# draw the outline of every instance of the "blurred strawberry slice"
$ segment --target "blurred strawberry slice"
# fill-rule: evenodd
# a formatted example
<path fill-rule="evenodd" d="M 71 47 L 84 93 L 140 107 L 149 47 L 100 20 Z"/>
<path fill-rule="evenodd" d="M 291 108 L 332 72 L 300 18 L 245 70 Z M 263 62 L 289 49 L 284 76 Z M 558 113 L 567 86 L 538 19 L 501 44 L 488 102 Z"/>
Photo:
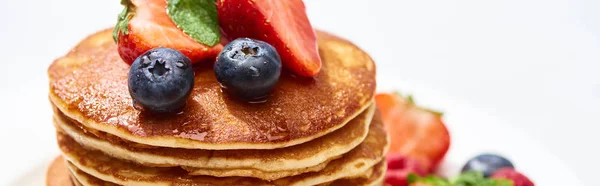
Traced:
<path fill-rule="evenodd" d="M 216 57 L 223 47 L 220 43 L 212 47 L 199 43 L 179 29 L 167 13 L 167 0 L 130 0 L 131 4 L 134 6 L 133 11 L 133 16 L 128 23 L 128 34 L 120 33 L 117 40 L 118 46 L 118 51 L 121 57 L 126 63 L 131 64 L 140 55 L 153 48 L 162 47 L 166 47 L 178 50 L 191 59 L 192 63 L 203 61 L 209 61 L 213 62 Z"/>
<path fill-rule="evenodd" d="M 321 60 L 318 53 L 316 36 L 306 14 L 304 3 L 300 0 L 219 0 L 217 6 L 219 21 L 221 28 L 228 39 L 232 40 L 242 37 L 247 37 L 264 41 L 274 46 L 281 56 L 284 67 L 299 75 L 311 77 L 317 75 L 321 67 Z"/>
<path fill-rule="evenodd" d="M 431 173 L 443 158 L 448 150 L 450 145 L 450 138 L 449 133 L 441 118 L 441 113 L 422 108 L 416 105 L 410 96 L 404 97 L 398 94 L 389 93 L 377 94 L 375 98 L 378 107 L 382 114 L 384 124 L 390 135 L 391 141 L 390 149 L 388 155 L 393 154 L 398 154 L 417 161 L 427 173 Z"/>
<path fill-rule="evenodd" d="M 392 186 L 404 186 L 408 185 L 407 178 L 410 173 L 415 174 L 419 176 L 423 176 L 427 173 L 420 164 L 420 162 L 410 158 L 405 157 L 399 154 L 387 154 L 386 159 L 388 165 L 388 169 L 386 173 L 385 179 L 385 183 L 386 183 Z"/>

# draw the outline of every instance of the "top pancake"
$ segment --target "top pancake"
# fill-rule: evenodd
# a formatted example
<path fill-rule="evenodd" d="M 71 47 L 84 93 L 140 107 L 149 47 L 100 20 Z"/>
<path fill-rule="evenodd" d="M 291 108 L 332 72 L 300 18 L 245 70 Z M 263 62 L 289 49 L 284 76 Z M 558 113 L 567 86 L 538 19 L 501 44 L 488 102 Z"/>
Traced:
<path fill-rule="evenodd" d="M 359 48 L 349 42 L 323 32 L 317 32 L 320 56 L 323 62 L 322 70 L 317 77 L 311 78 L 296 77 L 287 72 L 282 73 L 280 80 L 266 101 L 258 104 L 245 103 L 223 92 L 214 75 L 213 69 L 208 65 L 195 67 L 195 85 L 183 111 L 177 114 L 159 115 L 139 111 L 134 108 L 128 91 L 127 82 L 129 66 L 123 62 L 116 51 L 117 47 L 111 37 L 111 28 L 89 36 L 65 56 L 56 60 L 48 69 L 50 81 L 50 98 L 54 105 L 67 116 L 78 121 L 87 127 L 106 132 L 131 141 L 147 145 L 178 148 L 207 149 L 269 149 L 286 147 L 302 143 L 324 135 L 339 128 L 364 110 L 372 101 L 375 89 L 375 65 L 369 56 Z"/>

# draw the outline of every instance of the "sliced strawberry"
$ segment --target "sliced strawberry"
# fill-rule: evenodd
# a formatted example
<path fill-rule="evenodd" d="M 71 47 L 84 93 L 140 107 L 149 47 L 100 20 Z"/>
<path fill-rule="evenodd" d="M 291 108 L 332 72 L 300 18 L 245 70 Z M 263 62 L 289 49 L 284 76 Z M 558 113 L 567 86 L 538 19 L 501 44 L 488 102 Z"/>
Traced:
<path fill-rule="evenodd" d="M 127 35 L 120 31 L 117 41 L 118 45 L 118 51 L 121 57 L 126 63 L 131 64 L 140 55 L 153 48 L 162 47 L 166 47 L 178 50 L 190 58 L 193 63 L 208 60 L 214 60 L 223 47 L 220 43 L 212 47 L 199 43 L 179 29 L 167 13 L 167 0 L 130 0 L 133 12 L 132 16 L 127 25 L 128 31 Z"/>
<path fill-rule="evenodd" d="M 383 122 L 390 135 L 391 140 L 390 149 L 388 154 L 399 154 L 414 159 L 418 160 L 423 167 L 427 172 L 433 171 L 449 149 L 450 143 L 450 138 L 449 133 L 441 118 L 441 114 L 436 112 L 419 107 L 413 101 L 411 97 L 404 97 L 398 94 L 393 94 L 386 93 L 376 95 L 375 99 L 378 107 L 382 114 Z"/>
<path fill-rule="evenodd" d="M 420 162 L 410 158 L 404 157 L 403 155 L 395 154 L 387 154 L 386 159 L 388 166 L 385 178 L 385 183 L 386 183 L 392 186 L 405 186 L 409 184 L 407 179 L 409 174 L 415 174 L 419 176 L 426 176 L 426 171 L 422 169 L 422 165 L 420 165 Z"/>
<path fill-rule="evenodd" d="M 300 0 L 219 0 L 217 7 L 219 22 L 221 28 L 228 39 L 233 40 L 240 37 L 247 37 L 264 41 L 274 46 L 280 55 L 284 66 L 295 73 L 302 76 L 316 76 L 320 70 L 321 66 L 321 60 L 318 53 L 316 36 L 306 14 L 304 3 Z"/>

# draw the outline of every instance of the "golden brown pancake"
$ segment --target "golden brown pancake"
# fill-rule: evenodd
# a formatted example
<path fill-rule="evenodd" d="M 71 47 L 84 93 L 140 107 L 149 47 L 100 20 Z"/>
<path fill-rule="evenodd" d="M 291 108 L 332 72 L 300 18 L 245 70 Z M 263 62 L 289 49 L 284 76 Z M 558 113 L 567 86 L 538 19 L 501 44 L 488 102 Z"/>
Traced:
<path fill-rule="evenodd" d="M 86 173 L 103 180 L 119 184 L 128 185 L 208 185 L 314 185 L 331 182 L 340 179 L 348 177 L 354 177 L 366 171 L 371 168 L 382 159 L 388 148 L 389 140 L 387 135 L 380 122 L 374 122 L 370 127 L 368 136 L 359 146 L 347 153 L 341 158 L 332 161 L 322 170 L 318 172 L 311 172 L 280 179 L 270 182 L 254 178 L 240 177 L 226 177 L 220 178 L 209 176 L 189 176 L 186 171 L 176 167 L 172 168 L 158 167 L 147 167 L 134 163 L 113 158 L 95 150 L 90 150 L 83 147 L 78 143 L 67 135 L 60 132 L 57 133 L 57 140 L 63 154 L 74 166 Z"/>
<path fill-rule="evenodd" d="M 328 186 L 375 186 L 382 185 L 386 173 L 387 167 L 387 165 L 385 160 L 381 161 L 381 162 L 374 166 L 372 172 L 369 174 L 362 177 L 343 179 L 337 180 L 333 182 L 328 184 Z"/>
<path fill-rule="evenodd" d="M 101 151 L 114 157 L 137 162 L 144 165 L 165 167 L 174 166 L 184 166 L 194 175 L 208 175 L 221 177 L 228 176 L 252 176 L 268 180 L 272 180 L 311 171 L 317 171 L 323 169 L 329 161 L 351 150 L 361 143 L 367 135 L 370 123 L 380 122 L 379 113 L 375 114 L 375 106 L 372 106 L 352 120 L 342 128 L 324 136 L 299 145 L 283 148 L 268 150 L 217 150 L 183 149 L 161 147 L 153 148 L 139 148 L 131 142 L 117 142 L 113 140 L 105 140 L 109 134 L 95 134 L 79 124 L 66 118 L 59 113 L 55 114 L 55 122 L 58 128 L 74 139 L 83 146 Z M 200 169 L 192 167 L 200 167 Z"/>
<path fill-rule="evenodd" d="M 71 179 L 69 170 L 66 167 L 66 163 L 64 159 L 60 156 L 53 160 L 48 169 L 46 175 L 46 186 L 72 186 L 74 185 Z"/>
<path fill-rule="evenodd" d="M 321 186 L 377 186 L 382 184 L 383 180 L 386 170 L 386 164 L 384 160 L 374 166 L 371 170 L 367 171 L 369 173 L 363 177 L 352 178 L 336 180 L 336 181 L 329 183 L 319 185 Z M 116 184 L 104 181 L 94 177 L 80 170 L 71 163 L 67 163 L 67 168 L 71 171 L 73 176 L 75 177 L 86 186 L 117 186 Z"/>
<path fill-rule="evenodd" d="M 48 69 L 50 81 L 50 101 L 66 115 L 78 121 L 87 127 L 105 132 L 138 143 L 155 146 L 196 149 L 270 149 L 286 147 L 303 143 L 322 136 L 342 127 L 371 104 L 376 86 L 375 75 L 375 66 L 371 58 L 359 48 L 347 41 L 323 32 L 317 32 L 320 56 L 323 62 L 322 69 L 318 76 L 311 78 L 296 77 L 287 72 L 283 73 L 277 85 L 264 103 L 249 103 L 243 102 L 223 92 L 210 65 L 199 66 L 195 67 L 195 86 L 185 107 L 179 114 L 153 114 L 134 109 L 127 85 L 129 66 L 122 61 L 116 51 L 117 47 L 111 37 L 111 28 L 89 36 L 65 56 L 56 60 Z"/>
<path fill-rule="evenodd" d="M 85 173 L 78 169 L 70 163 L 67 163 L 66 166 L 70 172 L 73 177 L 75 178 L 74 180 L 76 183 L 76 185 L 79 184 L 83 186 L 117 186 L 119 185 L 110 182 L 104 181 Z"/>
<path fill-rule="evenodd" d="M 188 172 L 189 175 L 202 175 L 218 177 L 236 177 L 234 176 L 243 177 L 252 177 L 257 178 L 268 181 L 271 181 L 286 177 L 295 176 L 303 173 L 312 172 L 316 172 L 321 170 L 325 168 L 329 162 L 329 160 L 315 166 L 299 169 L 292 170 L 272 171 L 263 171 L 255 169 L 211 169 L 191 167 L 181 167 Z"/>

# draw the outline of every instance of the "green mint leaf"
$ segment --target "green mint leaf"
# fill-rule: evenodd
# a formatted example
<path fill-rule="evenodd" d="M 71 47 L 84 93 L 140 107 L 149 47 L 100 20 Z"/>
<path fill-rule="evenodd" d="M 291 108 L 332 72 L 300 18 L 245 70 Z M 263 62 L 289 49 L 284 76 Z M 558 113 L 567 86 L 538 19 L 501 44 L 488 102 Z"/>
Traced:
<path fill-rule="evenodd" d="M 218 24 L 216 5 L 214 0 L 168 0 L 167 12 L 176 25 L 188 35 L 198 42 L 212 47 L 220 41 L 220 32 Z"/>
<path fill-rule="evenodd" d="M 433 186 L 452 186 L 452 184 L 447 180 L 443 178 L 433 175 L 426 176 L 424 177 L 420 177 L 417 175 L 411 173 L 411 174 L 408 175 L 407 180 L 407 181 L 409 184 L 417 182 L 427 184 Z"/>
<path fill-rule="evenodd" d="M 121 3 L 124 7 L 122 11 L 118 16 L 118 20 L 116 25 L 113 30 L 113 39 L 116 43 L 117 42 L 119 33 L 128 34 L 128 23 L 131 18 L 133 15 L 133 6 L 129 0 L 121 0 Z"/>
<path fill-rule="evenodd" d="M 501 179 L 497 179 L 485 178 L 481 172 L 473 171 L 467 171 L 469 172 L 465 172 L 458 176 L 454 178 L 453 183 L 454 186 L 513 186 L 513 182 L 509 180 Z"/>
<path fill-rule="evenodd" d="M 410 184 L 415 183 L 421 183 L 426 184 L 432 186 L 513 186 L 513 182 L 510 180 L 503 179 L 485 178 L 481 172 L 469 171 L 470 172 L 465 172 L 457 176 L 450 181 L 444 178 L 433 175 L 423 177 L 413 174 L 409 174 L 406 181 Z"/>
<path fill-rule="evenodd" d="M 478 183 L 484 181 L 482 180 L 486 180 L 481 172 L 473 171 L 468 171 L 461 174 L 454 178 L 452 182 L 457 186 L 474 186 Z"/>
<path fill-rule="evenodd" d="M 418 175 L 411 173 L 407 176 L 407 183 L 410 184 L 415 182 L 419 180 L 421 178 Z"/>

